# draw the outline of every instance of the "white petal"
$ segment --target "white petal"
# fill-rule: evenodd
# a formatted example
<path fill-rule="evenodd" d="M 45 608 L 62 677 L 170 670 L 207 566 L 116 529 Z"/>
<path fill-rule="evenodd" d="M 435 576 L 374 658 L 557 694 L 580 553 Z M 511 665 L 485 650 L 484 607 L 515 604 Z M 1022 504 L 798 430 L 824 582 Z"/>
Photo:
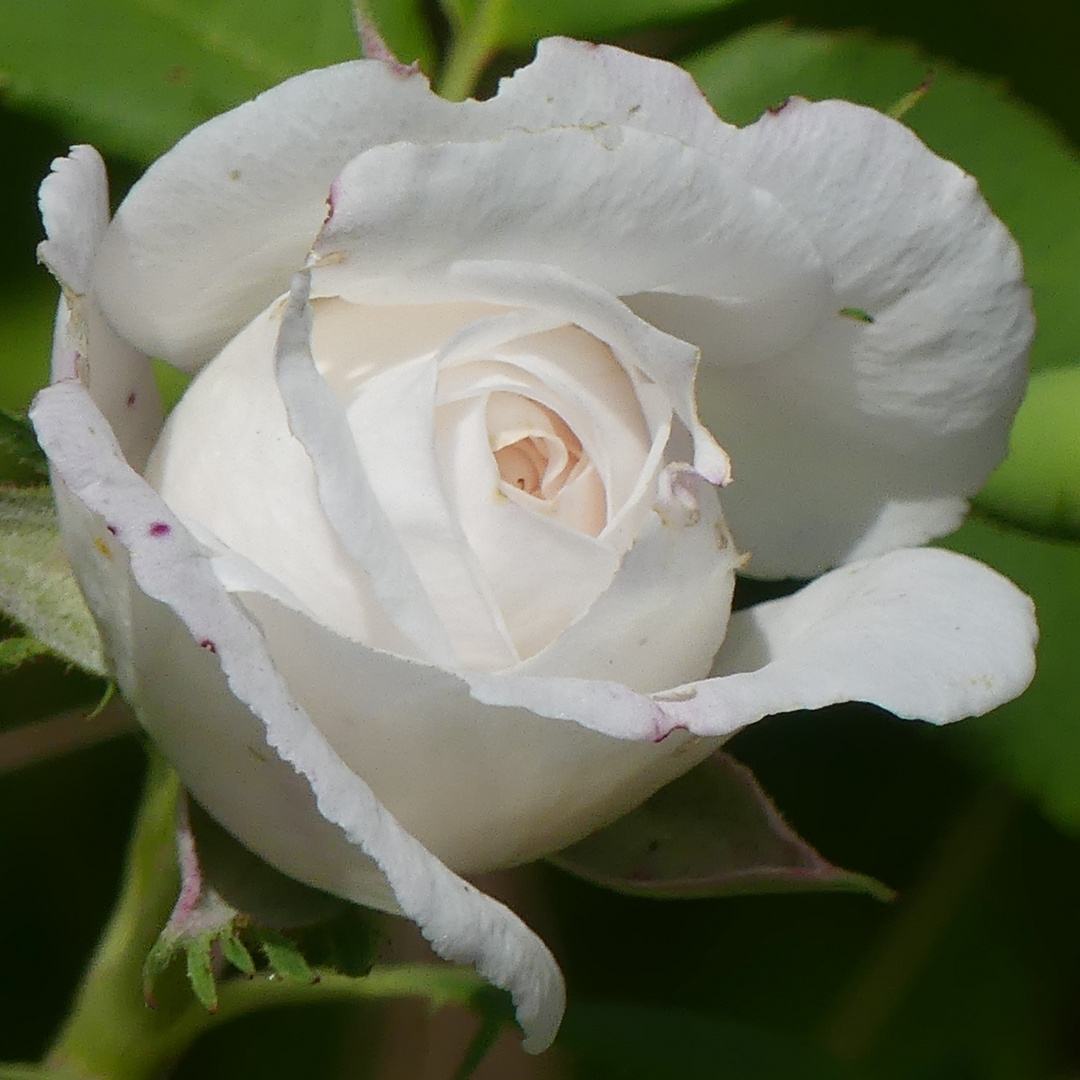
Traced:
<path fill-rule="evenodd" d="M 588 535 L 529 508 L 502 490 L 489 445 L 482 403 L 470 410 L 468 401 L 440 407 L 440 438 L 435 447 L 458 523 L 479 561 L 517 650 L 511 663 L 467 666 L 472 670 L 495 670 L 537 652 L 568 626 L 609 582 L 618 564 L 618 554 Z"/>
<path fill-rule="evenodd" d="M 52 359 L 53 380 L 80 378 L 113 427 L 126 457 L 137 469 L 143 466 L 160 428 L 162 416 L 160 401 L 149 360 L 116 335 L 101 315 L 90 289 L 89 269 L 108 222 L 108 184 L 104 164 L 92 146 L 74 146 L 69 157 L 54 160 L 53 170 L 41 185 L 39 198 L 47 239 L 38 246 L 38 258 L 46 264 L 63 288 L 56 320 Z"/>
<path fill-rule="evenodd" d="M 650 513 L 634 544 L 621 563 L 610 586 L 580 618 L 546 649 L 518 667 L 513 674 L 530 676 L 553 675 L 618 681 L 643 694 L 698 679 L 709 669 L 727 628 L 736 571 L 742 561 L 727 535 L 715 491 L 697 478 L 689 480 L 682 514 L 673 513 L 666 504 Z"/>
<path fill-rule="evenodd" d="M 557 37 L 539 41 L 534 62 L 501 80 L 497 96 L 487 103 L 487 111 L 506 117 L 506 126 L 536 129 L 551 126 L 594 126 L 600 124 L 634 127 L 675 138 L 684 143 L 714 152 L 720 150 L 736 129 L 720 120 L 690 75 L 676 65 L 608 46 Z"/>
<path fill-rule="evenodd" d="M 661 332 L 633 314 L 630 309 L 600 289 L 568 276 L 559 269 L 514 262 L 504 263 L 495 261 L 455 263 L 450 269 L 449 280 L 476 297 L 509 304 L 534 304 L 546 311 L 559 314 L 566 322 L 577 325 L 608 345 L 627 371 L 635 368 L 662 388 L 670 406 L 693 436 L 694 468 L 713 484 L 723 484 L 730 478 L 729 456 L 698 419 L 694 390 L 698 356 L 695 347 Z"/>
<path fill-rule="evenodd" d="M 717 301 L 720 334 L 726 308 L 737 326 L 747 305 L 768 307 L 769 318 L 788 326 L 784 336 L 793 341 L 807 334 L 831 305 L 829 281 L 805 232 L 778 200 L 715 158 L 676 139 L 635 129 L 566 127 L 531 133 L 510 131 L 496 141 L 431 145 L 400 143 L 378 147 L 356 156 L 335 181 L 333 208 L 316 249 L 322 258 L 340 262 L 338 272 L 363 279 L 429 275 L 453 261 L 511 260 L 553 266 L 618 296 L 654 290 L 705 296 Z"/>
<path fill-rule="evenodd" d="M 353 455 L 363 462 L 374 493 L 402 552 L 407 555 L 447 638 L 445 655 L 453 658 L 450 663 L 430 652 L 427 657 L 448 665 L 489 670 L 511 665 L 518 658 L 480 562 L 468 544 L 462 526 L 445 498 L 434 428 L 438 365 L 435 357 L 422 357 L 387 368 L 363 382 L 348 407 L 347 415 Z"/>
<path fill-rule="evenodd" d="M 69 291 L 82 295 L 89 290 L 90 266 L 109 221 L 108 183 L 104 163 L 96 150 L 87 144 L 71 147 L 68 157 L 53 160 L 51 173 L 42 183 L 39 192 L 39 204 L 47 239 L 38 245 L 37 256 Z"/>
<path fill-rule="evenodd" d="M 334 393 L 316 369 L 311 353 L 311 310 L 308 304 L 309 279 L 306 273 L 297 274 L 282 318 L 275 356 L 277 383 L 288 415 L 289 427 L 311 458 L 318 479 L 319 499 L 327 518 L 346 551 L 369 573 L 374 591 L 391 621 L 435 662 L 453 665 L 456 652 L 438 619 L 424 586 L 371 486 L 355 447 L 349 419 Z"/>
<path fill-rule="evenodd" d="M 834 276 L 836 312 L 795 348 L 746 370 L 724 367 L 728 339 L 720 325 L 695 316 L 691 326 L 670 313 L 642 310 L 666 331 L 684 334 L 702 348 L 705 359 L 699 381 L 701 415 L 738 463 L 740 485 L 724 504 L 737 542 L 754 553 L 753 573 L 805 576 L 846 559 L 939 535 L 954 523 L 961 500 L 977 491 L 1004 454 L 1008 428 L 1022 395 L 1032 320 L 1017 247 L 980 197 L 973 179 L 934 155 L 907 129 L 876 112 L 838 101 L 813 104 L 796 99 L 733 137 L 725 155 L 736 169 L 772 192 L 797 216 Z M 860 540 L 872 527 L 873 543 Z"/>
<path fill-rule="evenodd" d="M 1036 629 L 1032 601 L 996 572 L 964 556 L 933 549 L 903 550 L 833 571 L 792 596 L 735 614 L 716 664 L 717 677 L 645 697 L 618 684 L 577 679 L 499 676 L 473 680 L 473 694 L 486 703 L 528 708 L 543 715 L 570 720 L 618 737 L 657 740 L 680 728 L 699 735 L 725 736 L 767 715 L 857 700 L 875 704 L 900 716 L 943 723 L 986 712 L 1020 694 L 1033 676 Z"/>
<path fill-rule="evenodd" d="M 195 129 L 150 168 L 126 197 L 107 233 L 94 267 L 94 281 L 109 319 L 123 335 L 144 350 L 191 370 L 215 355 L 233 335 L 287 288 L 292 274 L 301 266 L 325 216 L 331 183 L 344 164 L 363 149 L 394 139 L 450 138 L 468 117 L 461 107 L 435 97 L 420 73 L 401 74 L 380 61 L 358 61 L 300 75 Z"/>
<path fill-rule="evenodd" d="M 181 517 L 199 528 L 199 537 L 214 538 L 214 553 L 239 552 L 306 606 L 344 633 L 411 655 L 420 649 L 392 623 L 378 599 L 371 578 L 348 552 L 330 524 L 319 497 L 319 480 L 310 456 L 292 431 L 275 375 L 275 351 L 280 330 L 282 304 L 270 307 L 226 347 L 214 365 L 195 380 L 170 416 L 146 471 L 147 478 Z M 312 426 L 324 442 L 333 437 L 332 418 L 348 429 L 340 407 L 330 394 L 329 419 L 324 427 L 317 400 Z M 379 518 L 359 512 L 375 551 L 384 551 L 388 570 L 393 571 L 394 548 L 379 544 Z M 345 486 L 346 508 L 362 498 L 364 490 Z M 408 584 L 407 567 L 398 580 L 402 588 Z M 390 595 L 394 580 L 391 573 L 383 594 Z M 366 534 L 359 530 L 353 540 L 359 544 Z M 348 458 L 335 467 L 349 469 Z"/>
<path fill-rule="evenodd" d="M 378 652 L 340 637 L 266 597 L 250 593 L 242 598 L 264 632 L 276 665 L 304 710 L 319 717 L 320 729 L 342 759 L 364 779 L 407 831 L 456 872 L 472 874 L 526 862 L 563 847 L 621 815 L 710 752 L 713 743 L 678 735 L 658 746 L 610 739 L 575 725 L 554 723 L 523 710 L 492 709 L 477 703 L 463 679 L 435 667 Z"/>
<path fill-rule="evenodd" d="M 311 881 L 330 882 L 355 899 L 366 900 L 364 851 L 383 872 L 402 911 L 416 921 L 442 957 L 475 965 L 481 973 L 513 995 L 529 1049 L 539 1051 L 551 1042 L 563 1008 L 563 982 L 548 949 L 510 911 L 453 875 L 400 826 L 361 779 L 348 769 L 291 695 L 256 628 L 215 579 L 209 559 L 155 493 L 126 466 L 102 418 L 80 385 L 66 382 L 42 391 L 34 406 L 35 423 L 56 470 L 87 509 L 112 524 L 131 557 L 131 571 L 147 599 L 140 602 L 141 632 L 135 635 L 140 676 L 127 690 L 166 750 L 180 754 L 179 769 L 202 802 L 247 843 L 288 873 L 296 863 Z M 203 727 L 204 740 L 190 738 L 189 724 Z M 270 749 L 294 771 L 273 759 Z"/>

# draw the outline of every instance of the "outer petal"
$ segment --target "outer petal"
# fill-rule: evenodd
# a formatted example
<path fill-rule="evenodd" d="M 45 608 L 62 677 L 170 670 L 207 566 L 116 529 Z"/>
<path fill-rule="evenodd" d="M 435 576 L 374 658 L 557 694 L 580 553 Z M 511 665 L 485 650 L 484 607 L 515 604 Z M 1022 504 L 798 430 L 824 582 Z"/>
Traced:
<path fill-rule="evenodd" d="M 512 261 L 558 267 L 567 274 L 619 296 L 654 290 L 705 296 L 715 301 L 716 334 L 742 340 L 764 324 L 770 341 L 788 344 L 802 339 L 832 306 L 831 292 L 819 256 L 782 204 L 726 163 L 670 137 L 633 128 L 566 128 L 529 132 L 509 131 L 495 141 L 425 145 L 398 143 L 369 150 L 349 162 L 335 182 L 330 215 L 316 250 L 324 259 L 346 261 L 341 272 L 361 278 L 412 278 L 459 261 Z"/>
<path fill-rule="evenodd" d="M 682 728 L 698 735 L 725 736 L 767 715 L 857 700 L 876 704 L 900 716 L 943 723 L 986 712 L 1021 693 L 1033 677 L 1036 630 L 1032 601 L 1002 576 L 970 558 L 935 549 L 903 550 L 833 571 L 790 597 L 756 606 L 733 616 L 714 671 L 720 676 L 645 697 L 616 684 L 575 679 L 496 676 L 473 679 L 473 694 L 486 703 L 528 708 L 542 715 L 571 720 L 617 737 L 656 740 Z"/>
<path fill-rule="evenodd" d="M 247 593 L 241 598 L 265 634 L 276 665 L 305 711 L 319 717 L 319 728 L 342 759 L 362 775 L 405 828 L 448 865 L 463 873 L 476 873 L 530 861 L 567 845 L 623 814 L 713 750 L 711 741 L 678 736 L 660 746 L 613 740 L 575 725 L 553 723 L 526 711 L 487 708 L 477 703 L 463 678 L 435 667 L 376 651 L 336 635 L 266 597 Z"/>
<path fill-rule="evenodd" d="M 534 62 L 501 80 L 497 96 L 485 104 L 487 112 L 505 117 L 506 126 L 536 130 L 547 126 L 578 126 L 585 128 L 600 124 L 626 126 L 664 135 L 705 150 L 722 149 L 727 138 L 738 130 L 719 119 L 691 76 L 679 66 L 612 47 L 558 37 L 539 41 Z"/>
<path fill-rule="evenodd" d="M 54 160 L 51 173 L 41 185 L 39 201 L 47 237 L 38 247 L 38 257 L 60 282 L 63 292 L 58 312 L 52 359 L 53 379 L 80 377 L 89 388 L 92 398 L 114 428 L 126 458 L 138 469 L 144 465 L 162 420 L 160 401 L 148 359 L 117 336 L 101 316 L 90 287 L 90 268 L 108 223 L 108 182 L 103 162 L 93 146 L 73 146 L 69 157 Z"/>
<path fill-rule="evenodd" d="M 108 184 L 103 162 L 92 146 L 74 146 L 69 157 L 54 160 L 53 170 L 42 184 L 39 198 L 47 239 L 39 245 L 38 256 L 55 275 L 62 288 L 53 340 L 52 367 L 54 380 L 81 378 L 95 403 L 114 427 L 124 456 L 137 468 L 142 468 L 161 423 L 161 404 L 148 358 L 119 338 L 103 318 L 89 289 L 89 269 L 108 220 Z M 110 662 L 122 677 L 132 671 L 129 578 L 124 552 L 116 549 L 103 523 L 72 498 L 61 478 L 55 476 L 53 484 L 65 550 L 73 564 L 86 568 L 79 582 L 97 619 Z M 102 550 L 112 552 L 112 558 L 102 558 Z"/>
<path fill-rule="evenodd" d="M 300 75 L 195 129 L 148 169 L 118 210 L 98 254 L 93 273 L 105 312 L 119 332 L 143 349 L 189 369 L 197 368 L 288 286 L 292 273 L 299 268 L 326 214 L 326 197 L 334 178 L 347 161 L 366 148 L 396 139 L 442 139 L 455 137 L 468 122 L 468 111 L 434 96 L 420 73 L 404 74 L 381 61 L 358 61 Z"/>
<path fill-rule="evenodd" d="M 725 504 L 737 541 L 755 554 L 752 573 L 809 576 L 832 564 L 939 536 L 957 523 L 965 497 L 977 491 L 1004 454 L 1008 428 L 1021 398 L 1033 323 L 1017 247 L 978 194 L 974 179 L 935 156 L 907 129 L 876 112 L 846 103 L 795 101 L 736 134 L 723 153 L 737 171 L 772 191 L 801 221 L 834 277 L 836 315 L 820 324 L 815 335 L 785 354 L 766 357 L 751 369 L 724 370 L 725 342 L 719 323 L 697 323 L 690 337 L 705 353 L 699 401 L 705 420 L 739 464 L 739 483 Z M 687 325 L 679 312 L 658 313 L 654 308 L 643 313 L 676 334 Z M 838 474 L 840 457 L 852 464 Z"/>
<path fill-rule="evenodd" d="M 563 983 L 549 951 L 512 913 L 452 874 L 404 830 L 334 752 L 294 699 L 273 664 L 262 636 L 215 579 L 207 554 L 187 533 L 156 494 L 126 466 L 98 410 L 79 383 L 61 383 L 41 392 L 34 406 L 35 427 L 56 469 L 88 512 L 103 516 L 129 551 L 133 576 L 138 583 L 136 648 L 153 654 L 139 657 L 138 670 L 147 674 L 124 687 L 168 752 L 178 753 L 180 769 L 211 810 L 246 838 L 253 821 L 263 843 L 252 843 L 275 863 L 323 882 L 330 876 L 343 894 L 370 901 L 371 875 L 361 850 L 379 865 L 402 911 L 416 921 L 442 957 L 474 964 L 489 979 L 513 994 L 529 1050 L 542 1051 L 552 1040 L 563 1008 Z M 191 739 L 189 725 L 200 725 L 203 739 Z"/>
<path fill-rule="evenodd" d="M 94 270 L 109 320 L 137 346 L 193 370 L 214 355 L 234 333 L 287 288 L 290 275 L 300 265 L 324 217 L 330 183 L 347 162 L 365 149 L 394 141 L 425 143 L 492 138 L 512 128 L 624 123 L 702 146 L 725 131 L 684 71 L 607 47 L 555 40 L 541 44 L 535 63 L 504 82 L 498 96 L 487 102 L 448 103 L 432 94 L 423 75 L 381 61 L 358 61 L 296 77 L 193 131 L 149 169 L 122 205 L 109 231 Z"/>

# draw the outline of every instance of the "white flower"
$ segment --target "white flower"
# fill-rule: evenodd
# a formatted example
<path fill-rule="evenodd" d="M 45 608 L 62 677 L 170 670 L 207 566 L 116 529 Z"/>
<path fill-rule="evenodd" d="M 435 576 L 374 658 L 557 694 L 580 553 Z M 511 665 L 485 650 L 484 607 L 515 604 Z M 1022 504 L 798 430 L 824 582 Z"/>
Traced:
<path fill-rule="evenodd" d="M 1019 693 L 1031 677 L 1034 623 L 1029 600 L 988 568 L 946 552 L 911 547 L 952 530 L 1002 452 L 1023 384 L 1031 318 L 1016 248 L 965 175 L 888 118 L 848 103 L 795 101 L 742 131 L 720 122 L 683 71 L 611 48 L 553 39 L 488 102 L 453 104 L 433 96 L 422 76 L 376 60 L 308 73 L 197 129 L 145 173 L 110 224 L 102 161 L 88 146 L 57 162 L 41 193 L 48 238 L 40 254 L 63 284 L 51 387 L 38 397 L 33 418 L 53 465 L 65 539 L 124 692 L 200 801 L 248 845 L 285 871 L 338 894 L 410 915 L 443 956 L 471 963 L 514 994 L 529 1049 L 548 1044 L 562 1015 L 562 980 L 548 950 L 511 913 L 455 876 L 549 854 L 617 817 L 762 715 L 856 699 L 937 723 L 984 712 Z M 729 617 L 738 551 L 764 576 L 823 576 L 796 594 Z M 203 372 L 163 429 L 148 356 Z"/>

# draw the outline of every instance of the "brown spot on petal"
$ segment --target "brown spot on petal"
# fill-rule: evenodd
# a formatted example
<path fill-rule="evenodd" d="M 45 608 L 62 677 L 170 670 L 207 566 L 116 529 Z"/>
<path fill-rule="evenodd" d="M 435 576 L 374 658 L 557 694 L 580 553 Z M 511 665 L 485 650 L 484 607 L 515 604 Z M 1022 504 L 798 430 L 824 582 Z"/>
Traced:
<path fill-rule="evenodd" d="M 215 654 L 217 653 L 216 644 L 210 638 L 205 638 L 199 641 L 199 647 Z"/>
<path fill-rule="evenodd" d="M 149 526 L 148 533 L 151 537 L 158 538 L 168 535 L 171 531 L 170 526 L 166 523 L 158 521 L 153 523 Z"/>
<path fill-rule="evenodd" d="M 134 406 L 136 402 L 137 398 L 137 394 L 133 391 L 127 396 L 126 403 L 129 408 Z"/>

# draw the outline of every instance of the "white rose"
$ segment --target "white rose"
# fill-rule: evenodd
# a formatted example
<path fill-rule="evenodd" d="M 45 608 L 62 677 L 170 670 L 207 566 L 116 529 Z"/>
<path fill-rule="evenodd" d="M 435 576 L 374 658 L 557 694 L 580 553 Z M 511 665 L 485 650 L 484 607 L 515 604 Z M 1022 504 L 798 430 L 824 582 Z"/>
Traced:
<path fill-rule="evenodd" d="M 93 149 L 77 146 L 43 185 L 44 259 L 63 284 L 51 387 L 38 398 L 33 417 L 53 465 L 65 539 L 124 692 L 200 801 L 245 843 L 283 870 L 340 895 L 410 915 L 443 956 L 471 963 L 514 995 L 529 1049 L 547 1045 L 562 1013 L 562 978 L 544 945 L 507 910 L 455 876 L 541 857 L 612 821 L 762 715 L 856 699 L 938 723 L 984 712 L 1020 692 L 1031 676 L 1034 626 L 1030 602 L 991 570 L 954 554 L 911 547 L 951 530 L 998 459 L 1022 389 L 1031 318 L 1016 248 L 967 177 L 890 119 L 847 103 L 795 101 L 742 131 L 720 122 L 683 71 L 611 48 L 553 39 L 489 101 L 452 104 L 433 96 L 422 76 L 376 60 L 308 73 L 195 130 L 146 172 L 109 223 L 104 168 Z M 793 596 L 728 616 L 741 551 L 764 576 L 823 576 Z M 163 430 L 148 355 L 202 372 Z"/>

